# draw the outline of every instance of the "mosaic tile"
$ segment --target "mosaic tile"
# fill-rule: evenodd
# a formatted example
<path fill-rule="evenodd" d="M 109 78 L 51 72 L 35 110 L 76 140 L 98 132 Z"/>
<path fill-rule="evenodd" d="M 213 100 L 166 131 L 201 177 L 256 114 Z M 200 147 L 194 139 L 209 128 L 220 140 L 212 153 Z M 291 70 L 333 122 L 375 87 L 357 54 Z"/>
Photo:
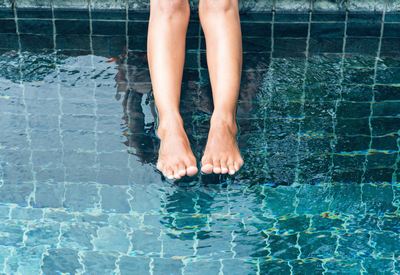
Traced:
<path fill-rule="evenodd" d="M 85 267 L 85 271 L 88 273 L 105 274 L 114 272 L 116 268 L 115 261 L 116 263 L 117 257 L 114 255 L 104 254 L 98 252 L 88 251 L 84 253 L 83 260 L 83 264 Z"/>
<path fill-rule="evenodd" d="M 50 249 L 46 251 L 46 255 L 44 256 L 42 268 L 43 272 L 47 273 L 48 272 L 73 273 L 79 271 L 82 267 L 79 261 L 78 256 L 78 252 L 71 249 L 63 248 L 59 249 Z"/>

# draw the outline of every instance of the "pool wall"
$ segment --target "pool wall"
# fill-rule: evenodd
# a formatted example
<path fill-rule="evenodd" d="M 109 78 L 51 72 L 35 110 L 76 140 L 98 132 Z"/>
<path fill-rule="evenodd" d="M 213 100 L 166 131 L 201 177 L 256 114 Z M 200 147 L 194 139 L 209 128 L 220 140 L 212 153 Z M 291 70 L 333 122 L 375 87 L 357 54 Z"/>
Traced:
<path fill-rule="evenodd" d="M 380 11 L 384 10 L 391 11 L 400 11 L 400 0 L 313 0 L 240 0 L 241 11 L 261 11 L 280 10 L 303 11 L 311 10 L 334 11 L 346 10 L 353 11 Z M 56 8 L 86 8 L 90 5 L 91 8 L 98 9 L 123 9 L 127 8 L 140 11 L 149 9 L 149 0 L 44 0 L 0 0 L 0 8 L 11 7 L 15 5 L 22 8 L 44 8 L 52 6 Z M 196 10 L 198 0 L 190 0 L 192 8 Z"/>

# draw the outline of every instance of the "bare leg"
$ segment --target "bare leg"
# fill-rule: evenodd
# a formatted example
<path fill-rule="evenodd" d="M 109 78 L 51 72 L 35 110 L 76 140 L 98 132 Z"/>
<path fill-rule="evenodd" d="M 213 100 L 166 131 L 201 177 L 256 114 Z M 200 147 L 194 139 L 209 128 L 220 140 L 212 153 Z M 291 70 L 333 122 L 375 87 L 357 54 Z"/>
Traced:
<path fill-rule="evenodd" d="M 202 162 L 202 172 L 207 173 L 212 173 L 233 174 L 240 169 L 243 163 L 236 140 L 237 129 L 236 120 L 236 110 L 240 84 L 242 60 L 242 45 L 239 13 L 238 0 L 200 0 L 199 9 L 200 20 L 205 34 L 207 49 L 207 60 L 213 93 L 214 111 L 211 120 L 211 125 L 207 143 Z"/>
<path fill-rule="evenodd" d="M 198 172 L 195 158 L 190 147 L 190 143 L 184 130 L 182 118 L 179 113 L 179 105 L 183 70 L 185 54 L 185 40 L 190 14 L 190 9 L 188 0 L 151 0 L 150 15 L 148 37 L 148 58 L 152 83 L 156 106 L 159 113 L 159 127 L 157 132 L 161 142 L 157 167 L 164 175 L 170 179 L 174 178 L 178 179 L 186 175 L 192 176 Z"/>

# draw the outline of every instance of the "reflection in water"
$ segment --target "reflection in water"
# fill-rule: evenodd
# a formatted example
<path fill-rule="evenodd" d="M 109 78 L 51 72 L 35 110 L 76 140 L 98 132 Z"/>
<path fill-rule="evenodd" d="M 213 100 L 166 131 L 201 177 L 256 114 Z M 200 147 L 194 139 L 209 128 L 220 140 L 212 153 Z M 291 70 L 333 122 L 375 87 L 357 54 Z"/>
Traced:
<path fill-rule="evenodd" d="M 123 118 L 126 122 L 128 129 L 127 140 L 125 143 L 128 147 L 132 148 L 131 152 L 139 158 L 144 163 L 156 163 L 158 141 L 155 134 L 155 126 L 154 122 L 155 112 L 154 102 L 152 99 L 151 89 L 150 85 L 135 85 L 136 83 L 134 77 L 140 72 L 140 68 L 137 67 L 137 63 L 140 62 L 144 63 L 147 58 L 145 54 L 140 54 L 132 64 L 127 64 L 127 54 L 122 54 L 120 58 L 116 59 L 118 72 L 115 78 L 117 85 L 116 99 L 119 100 L 122 93 L 122 103 L 124 115 Z M 148 113 L 146 117 L 144 108 L 147 108 Z"/>

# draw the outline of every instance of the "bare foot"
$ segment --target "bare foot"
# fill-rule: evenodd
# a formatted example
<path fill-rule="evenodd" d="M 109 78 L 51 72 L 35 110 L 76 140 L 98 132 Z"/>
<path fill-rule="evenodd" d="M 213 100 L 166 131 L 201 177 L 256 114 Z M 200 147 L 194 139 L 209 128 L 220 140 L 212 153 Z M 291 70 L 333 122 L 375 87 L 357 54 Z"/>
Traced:
<path fill-rule="evenodd" d="M 219 118 L 213 115 L 212 119 L 206 147 L 202 160 L 202 164 L 201 171 L 206 174 L 216 173 L 217 174 L 228 174 L 233 175 L 240 169 L 243 164 L 243 160 L 240 154 L 236 139 L 237 129 L 236 123 L 234 119 L 228 120 Z"/>
<path fill-rule="evenodd" d="M 157 133 L 161 141 L 157 165 L 157 169 L 161 171 L 167 179 L 179 179 L 185 176 L 194 176 L 198 171 L 196 164 L 196 160 L 192 152 L 189 141 L 183 127 L 183 123 L 181 119 L 172 118 L 174 119 L 165 119 L 160 125 L 157 131 Z"/>

